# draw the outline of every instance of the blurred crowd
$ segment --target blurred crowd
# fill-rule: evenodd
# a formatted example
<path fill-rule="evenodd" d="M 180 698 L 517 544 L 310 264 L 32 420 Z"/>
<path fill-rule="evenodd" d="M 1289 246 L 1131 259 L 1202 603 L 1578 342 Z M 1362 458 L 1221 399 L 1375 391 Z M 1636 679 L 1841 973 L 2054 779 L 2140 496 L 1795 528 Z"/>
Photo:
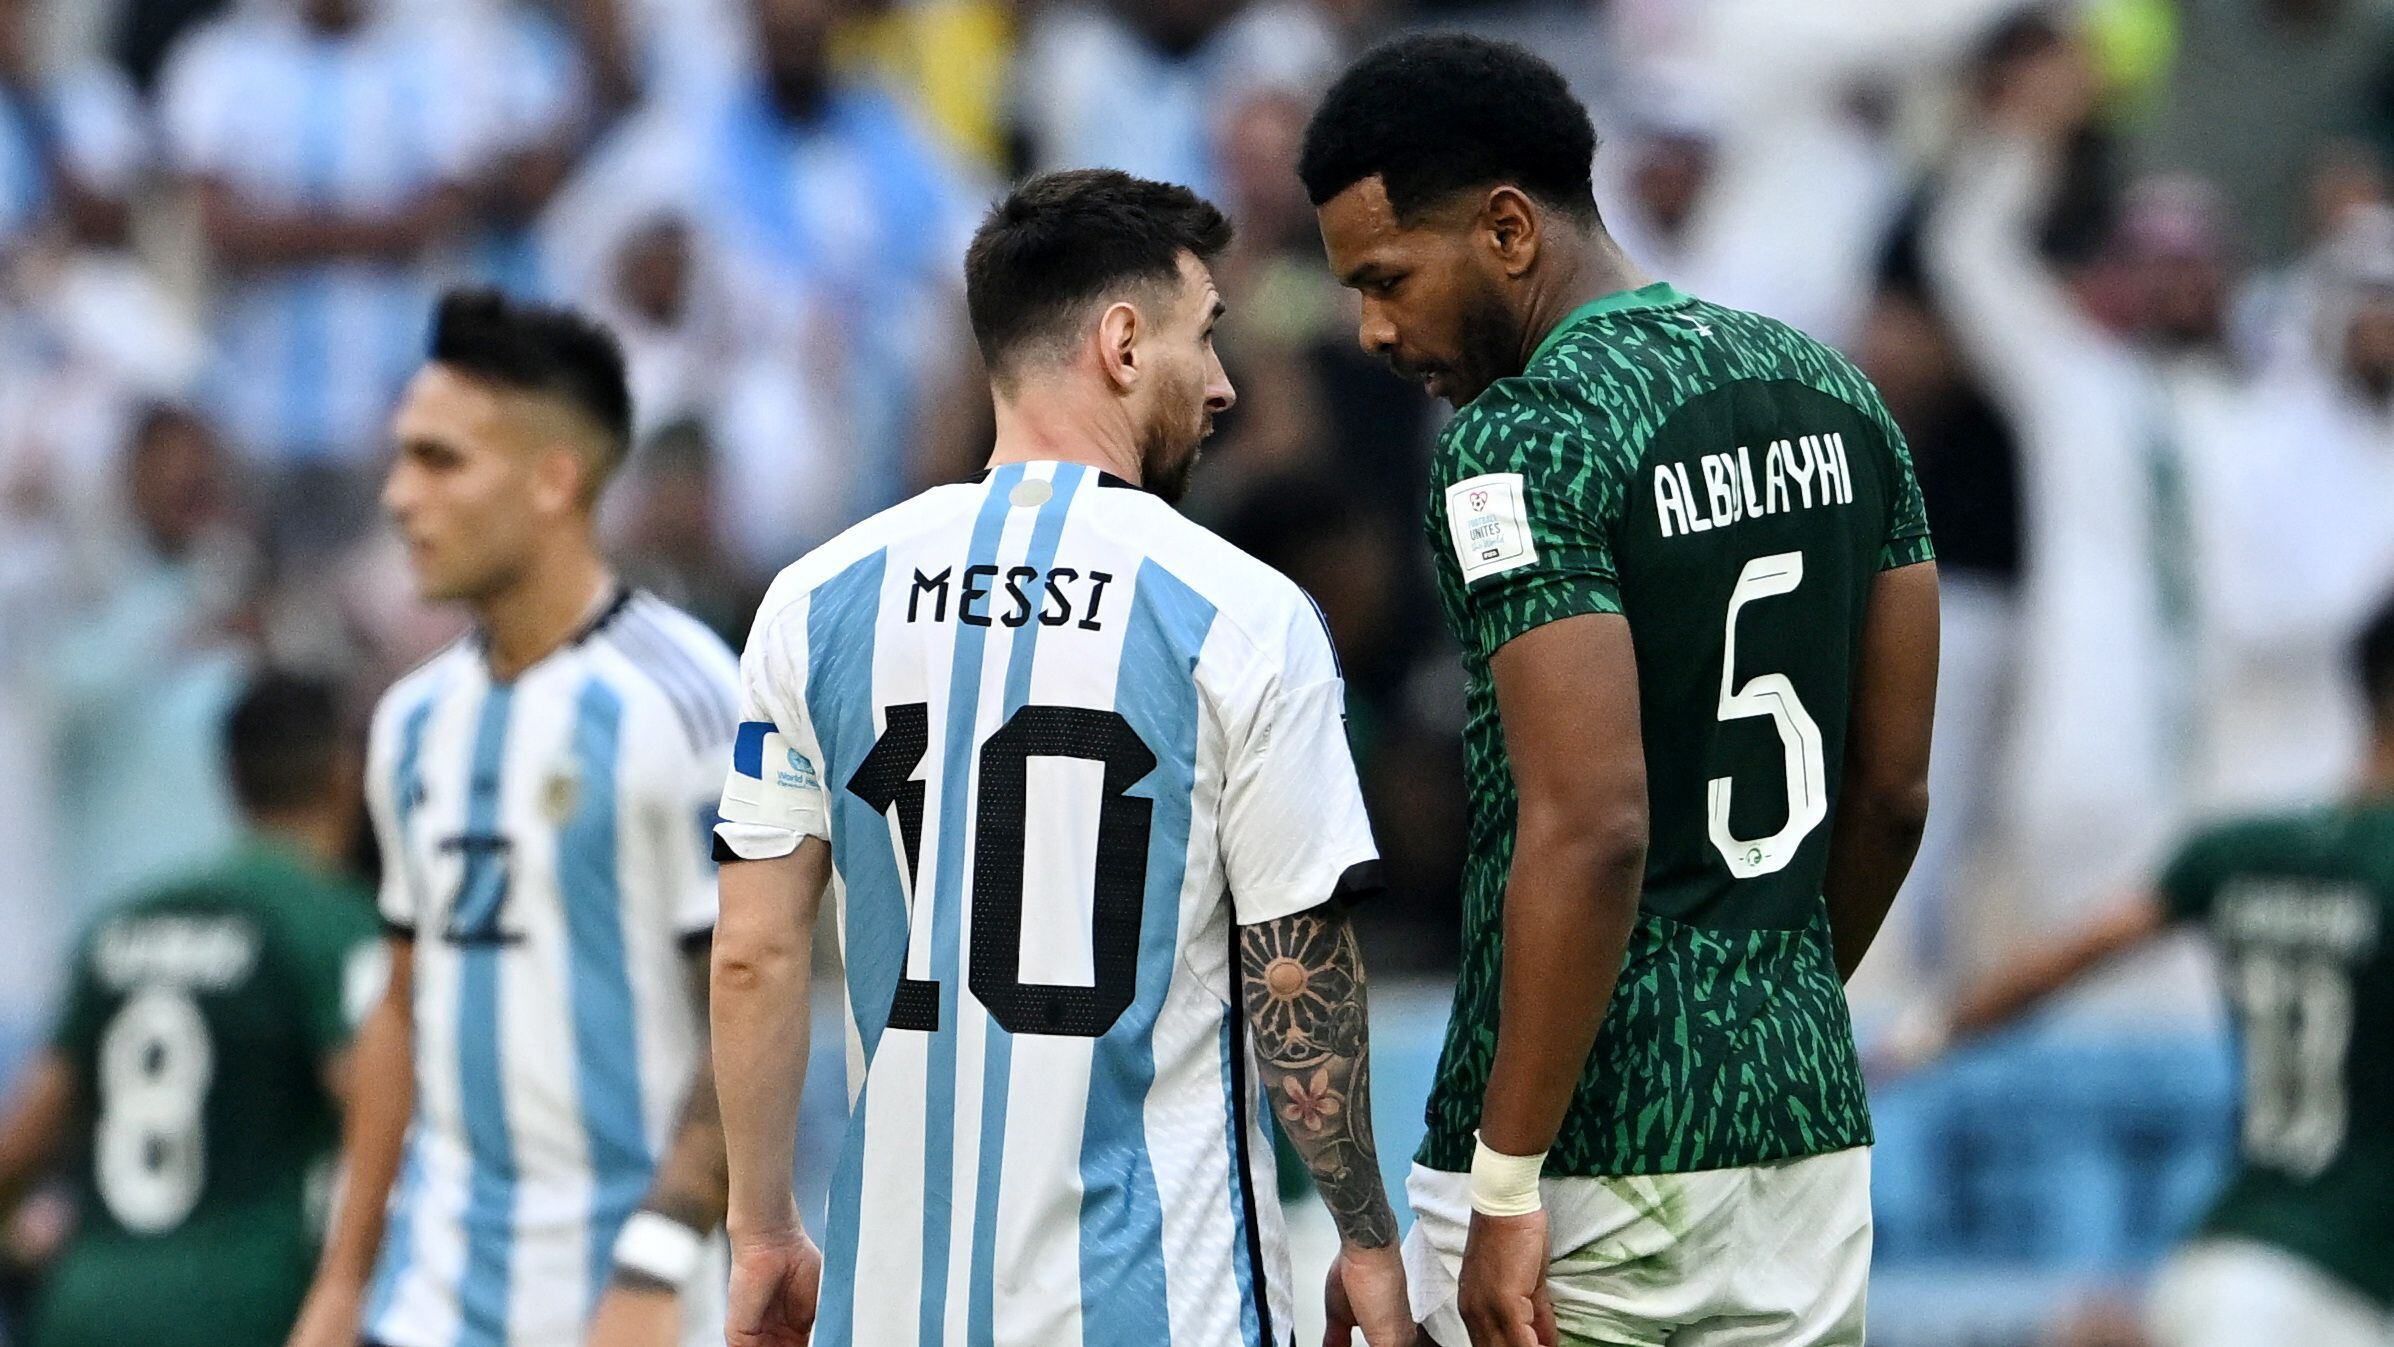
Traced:
<path fill-rule="evenodd" d="M 608 510 L 622 569 L 737 641 L 771 573 L 855 517 L 978 465 L 990 410 L 962 317 L 960 255 L 985 201 L 1023 171 L 1099 163 L 1192 183 L 1235 217 L 1223 351 L 1241 391 L 1188 507 L 1317 596 L 1346 662 L 1356 736 L 1393 881 L 1375 962 L 1436 969 L 1452 948 L 1461 682 L 1430 602 L 1420 518 L 1433 408 L 1354 349 L 1351 303 L 1327 275 L 1293 160 L 1311 100 L 1346 58 L 1397 27 L 1453 23 L 1526 40 L 1563 66 L 1597 112 L 1599 202 L 1634 259 L 1706 298 L 1772 313 L 1850 351 L 1879 383 L 1913 447 L 1941 553 L 1947 621 L 1932 832 L 1883 964 L 1939 979 L 2132 878 L 2195 816 L 2334 791 L 2359 744 L 2340 651 L 2394 570 L 2394 10 L 2383 0 L 1548 0 L 0 0 L 0 781 L 0 909 L 10 919 L 0 1018 L 39 1016 L 64 941 L 97 905 L 219 850 L 235 827 L 219 760 L 219 723 L 246 670 L 264 662 L 339 673 L 364 707 L 461 620 L 417 605 L 375 502 L 388 408 L 420 356 L 431 296 L 469 279 L 586 306 L 623 336 L 643 441 Z"/>

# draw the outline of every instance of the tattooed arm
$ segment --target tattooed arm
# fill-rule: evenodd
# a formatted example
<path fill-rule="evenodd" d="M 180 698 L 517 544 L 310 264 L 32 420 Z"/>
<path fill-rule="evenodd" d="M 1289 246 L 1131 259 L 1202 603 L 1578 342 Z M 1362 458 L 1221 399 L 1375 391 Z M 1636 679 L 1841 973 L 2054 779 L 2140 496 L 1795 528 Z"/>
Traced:
<path fill-rule="evenodd" d="M 1240 942 L 1244 1003 L 1253 1031 L 1259 1074 L 1285 1133 L 1312 1173 L 1343 1238 L 1362 1249 L 1392 1244 L 1397 1226 L 1382 1184 L 1370 1114 L 1370 1086 L 1364 969 L 1352 926 L 1344 913 L 1325 907 L 1242 928 Z"/>
<path fill-rule="evenodd" d="M 1329 1342 L 1348 1343 L 1353 1329 L 1362 1329 L 1368 1347 L 1399 1347 L 1414 1340 L 1402 1266 L 1395 1247 L 1396 1222 L 1382 1184 L 1372 1126 L 1364 968 L 1352 925 L 1339 906 L 1329 905 L 1240 928 L 1240 970 L 1245 1010 L 1254 1034 L 1256 1063 L 1284 1133 L 1305 1161 L 1342 1236 L 1342 1250 L 1331 1268 L 1326 1289 Z"/>

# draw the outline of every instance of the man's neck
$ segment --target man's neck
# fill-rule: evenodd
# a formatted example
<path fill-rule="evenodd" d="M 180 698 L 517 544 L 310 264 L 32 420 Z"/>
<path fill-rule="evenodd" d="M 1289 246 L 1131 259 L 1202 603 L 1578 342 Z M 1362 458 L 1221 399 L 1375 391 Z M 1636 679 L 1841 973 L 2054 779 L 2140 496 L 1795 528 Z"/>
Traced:
<path fill-rule="evenodd" d="M 502 683 L 513 679 L 572 639 L 586 625 L 615 583 L 611 572 L 593 549 L 559 548 L 511 587 L 473 605 L 487 643 L 487 658 L 492 677 Z"/>
<path fill-rule="evenodd" d="M 2394 727 L 2380 729 L 2374 740 L 2356 794 L 2361 800 L 2379 802 L 2394 800 Z"/>
<path fill-rule="evenodd" d="M 1550 268 L 1542 267 L 1543 276 L 1533 280 L 1515 368 L 1526 369 L 1537 349 L 1570 315 L 1590 302 L 1620 291 L 1639 288 L 1652 280 L 1630 260 L 1606 231 L 1597 226 L 1584 237 L 1563 235 Z"/>
<path fill-rule="evenodd" d="M 1097 407 L 1078 406 L 1072 396 L 1033 390 L 1013 399 L 1001 398 L 997 401 L 995 443 L 987 465 L 993 468 L 1015 463 L 1049 461 L 1083 464 L 1136 484 L 1141 483 L 1141 462 L 1132 428 L 1111 402 Z"/>
<path fill-rule="evenodd" d="M 322 809 L 299 809 L 286 812 L 262 813 L 253 816 L 252 823 L 257 836 L 292 850 L 316 870 L 328 873 L 338 871 L 346 864 L 353 838 L 350 821 L 337 811 Z"/>

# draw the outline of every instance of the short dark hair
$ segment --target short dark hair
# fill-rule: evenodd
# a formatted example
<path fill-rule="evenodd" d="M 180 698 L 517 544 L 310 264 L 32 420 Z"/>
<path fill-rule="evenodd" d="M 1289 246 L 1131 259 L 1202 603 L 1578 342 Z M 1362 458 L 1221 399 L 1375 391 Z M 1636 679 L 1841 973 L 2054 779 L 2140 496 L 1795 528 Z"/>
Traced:
<path fill-rule="evenodd" d="M 1368 52 L 1338 79 L 1320 103 L 1307 128 L 1298 171 L 1313 203 L 1319 207 L 1357 183 L 1379 175 L 1400 221 L 1466 189 L 1510 184 L 1587 224 L 1598 220 L 1591 175 L 1598 139 L 1589 114 L 1554 67 L 1522 46 L 1455 33 L 1430 33 L 1394 39 Z"/>
<path fill-rule="evenodd" d="M 567 308 L 518 302 L 490 288 L 459 288 L 445 292 L 438 305 L 431 338 L 430 360 L 506 388 L 558 398 L 589 416 L 608 438 L 599 480 L 614 472 L 628 454 L 632 427 L 632 405 L 621 348 L 615 337 L 599 323 Z"/>
<path fill-rule="evenodd" d="M 229 773 L 237 803 L 252 815 L 288 811 L 315 802 L 337 787 L 347 729 L 339 695 L 332 682 L 312 676 L 269 670 L 254 677 L 233 707 L 225 723 L 224 742 Z"/>
<path fill-rule="evenodd" d="M 2353 646 L 2353 670 L 2373 719 L 2382 728 L 2394 728 L 2394 596 L 2389 596 L 2361 633 Z"/>
<path fill-rule="evenodd" d="M 1064 337 L 1090 304 L 1129 285 L 1174 282 L 1183 252 L 1208 262 L 1229 246 L 1233 228 L 1220 210 L 1185 187 L 1138 178 L 1118 170 L 1092 169 L 1044 174 L 1022 183 L 990 209 L 976 233 L 966 257 L 967 303 L 974 334 L 991 376 L 1005 386 L 1025 348 Z"/>

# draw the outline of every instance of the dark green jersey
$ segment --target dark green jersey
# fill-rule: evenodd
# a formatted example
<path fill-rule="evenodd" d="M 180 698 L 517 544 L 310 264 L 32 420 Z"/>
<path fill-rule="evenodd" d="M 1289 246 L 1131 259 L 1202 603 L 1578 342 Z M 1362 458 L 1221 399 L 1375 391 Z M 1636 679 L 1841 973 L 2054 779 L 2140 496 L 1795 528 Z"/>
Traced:
<path fill-rule="evenodd" d="M 1502 904 L 1518 804 L 1499 726 L 1489 660 L 1502 644 L 1544 623 L 1591 612 L 1624 614 L 1636 649 L 1651 842 L 1640 913 L 1617 992 L 1547 1168 L 1553 1174 L 1657 1173 L 1723 1168 L 1868 1144 L 1868 1113 L 1821 892 L 1863 612 L 1880 570 L 1930 559 L 1927 526 L 1903 441 L 1874 391 L 1843 357 L 1781 323 L 1652 286 L 1586 305 L 1545 340 L 1522 376 L 1498 382 L 1457 415 L 1436 452 L 1429 525 L 1444 607 L 1469 671 L 1466 767 L 1471 812 L 1461 977 L 1419 1159 L 1437 1169 L 1467 1169 L 1497 1036 Z"/>
<path fill-rule="evenodd" d="M 77 1232 L 44 1292 L 32 1340 L 40 1347 L 168 1341 L 193 1347 L 250 1347 L 283 1339 L 312 1272 L 319 1222 L 310 1215 L 310 1189 L 325 1178 L 338 1141 L 337 1113 L 322 1084 L 324 1063 L 347 1041 L 355 1015 L 376 990 L 378 928 L 368 894 L 310 871 L 291 853 L 260 843 L 198 878 L 112 911 L 95 924 L 80 948 L 54 1045 L 82 1086 L 81 1151 L 74 1169 L 80 1207 Z"/>
<path fill-rule="evenodd" d="M 2203 922 L 2216 944 L 2242 1049 L 2244 1086 L 2240 1165 L 2206 1223 L 2213 1232 L 2258 1240 L 2303 1256 L 2382 1303 L 2394 1307 L 2394 937 L 2394 803 L 2373 803 L 2224 825 L 2193 839 L 2165 872 L 2160 891 L 2174 918 Z"/>

